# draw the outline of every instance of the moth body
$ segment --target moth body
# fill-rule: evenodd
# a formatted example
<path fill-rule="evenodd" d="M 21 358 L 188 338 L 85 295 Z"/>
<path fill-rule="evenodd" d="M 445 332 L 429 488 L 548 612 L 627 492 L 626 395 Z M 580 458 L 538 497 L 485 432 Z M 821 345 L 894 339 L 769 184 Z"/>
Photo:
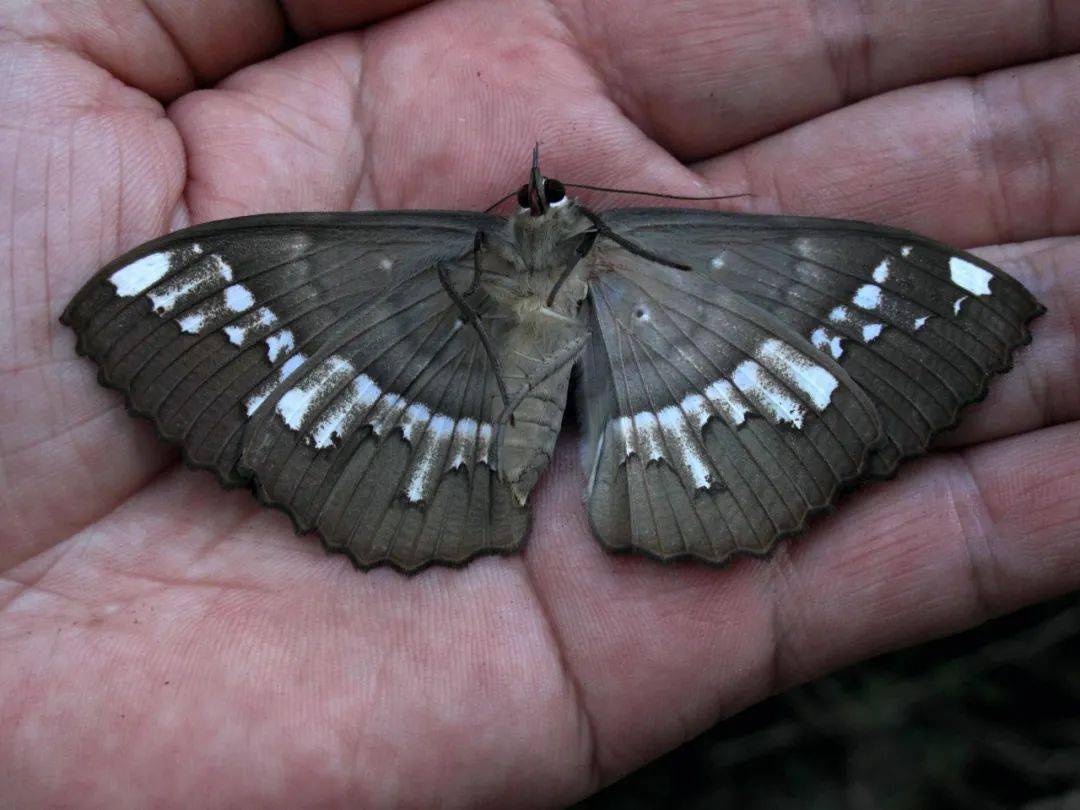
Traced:
<path fill-rule="evenodd" d="M 497 439 L 500 478 L 509 485 L 517 502 L 522 506 L 551 458 L 560 427 L 572 367 L 579 350 L 584 346 L 587 331 L 579 309 L 587 294 L 586 265 L 575 255 L 589 222 L 568 200 L 559 206 L 548 206 L 543 214 L 532 215 L 527 208 L 509 220 L 506 239 L 488 238 L 478 260 L 484 275 L 496 281 L 487 292 L 498 300 L 507 313 L 507 322 L 497 327 L 499 365 L 510 387 L 521 394 L 514 400 L 513 417 L 500 424 Z"/>

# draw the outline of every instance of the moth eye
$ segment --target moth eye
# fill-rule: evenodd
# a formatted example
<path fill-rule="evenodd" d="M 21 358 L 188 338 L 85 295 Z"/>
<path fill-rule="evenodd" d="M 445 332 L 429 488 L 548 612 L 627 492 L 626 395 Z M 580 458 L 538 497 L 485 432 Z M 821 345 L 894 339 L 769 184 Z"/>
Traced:
<path fill-rule="evenodd" d="M 547 179 L 545 182 L 545 198 L 548 204 L 557 203 L 565 198 L 565 187 L 560 181 L 553 179 Z"/>
<path fill-rule="evenodd" d="M 522 208 L 530 208 L 529 190 L 527 185 L 522 185 L 517 192 L 517 199 L 518 205 Z"/>

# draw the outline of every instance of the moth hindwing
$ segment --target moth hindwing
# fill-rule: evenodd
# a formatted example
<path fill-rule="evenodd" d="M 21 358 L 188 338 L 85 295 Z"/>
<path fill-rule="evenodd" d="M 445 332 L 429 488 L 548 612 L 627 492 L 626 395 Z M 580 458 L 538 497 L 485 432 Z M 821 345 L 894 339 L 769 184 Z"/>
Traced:
<path fill-rule="evenodd" d="M 264 502 L 285 508 L 300 531 L 318 530 L 326 545 L 365 567 L 386 563 L 408 572 L 432 563 L 461 564 L 482 553 L 516 551 L 528 533 L 528 497 L 553 454 L 574 368 L 591 523 L 605 547 L 720 562 L 739 552 L 763 553 L 833 501 L 839 488 L 868 475 L 890 475 L 902 459 L 925 451 L 931 436 L 954 423 L 961 408 L 982 396 L 990 376 L 1009 367 L 1015 349 L 1029 340 L 1028 322 L 1044 310 L 1017 281 L 980 259 L 906 232 L 854 222 L 667 209 L 626 209 L 599 214 L 565 197 L 565 189 L 533 169 L 514 216 L 425 211 L 267 215 L 205 223 L 146 243 L 107 265 L 74 297 L 61 318 L 77 332 L 77 349 L 99 364 L 101 381 L 124 392 L 130 410 L 153 420 L 163 438 L 180 444 L 188 464 L 212 470 L 225 485 L 249 484 Z"/>

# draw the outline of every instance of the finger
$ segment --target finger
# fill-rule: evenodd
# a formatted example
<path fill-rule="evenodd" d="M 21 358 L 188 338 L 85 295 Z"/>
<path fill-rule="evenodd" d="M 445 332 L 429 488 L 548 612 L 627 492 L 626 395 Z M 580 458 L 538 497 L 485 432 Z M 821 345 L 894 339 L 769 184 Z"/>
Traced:
<path fill-rule="evenodd" d="M 835 515 L 820 521 L 803 537 L 782 543 L 768 560 L 743 560 L 721 569 L 692 564 L 662 566 L 639 558 L 612 558 L 590 541 L 579 502 L 582 483 L 572 451 L 561 454 L 558 472 L 535 494 L 536 526 L 526 557 L 594 731 L 597 766 L 608 780 L 688 738 L 715 721 L 784 687 L 876 653 L 949 633 L 1080 585 L 1080 431 L 1074 423 L 913 464 L 897 480 L 866 488 L 843 502 Z"/>
<path fill-rule="evenodd" d="M 430 0 L 367 0 L 342 3 L 338 0 L 304 0 L 300 3 L 293 0 L 283 0 L 282 6 L 293 29 L 305 39 L 364 26 L 374 21 L 396 15 L 426 4 Z"/>
<path fill-rule="evenodd" d="M 178 206 L 184 177 L 183 148 L 158 104 L 78 56 L 38 43 L 4 43 L 5 57 L 20 78 L 2 85 L 0 96 L 0 193 L 9 227 L 7 248 L 0 252 L 0 475 L 4 513 L 13 517 L 0 528 L 0 559 L 22 559 L 114 507 L 122 498 L 154 475 L 172 456 L 123 418 L 116 396 L 97 387 L 91 367 L 73 354 L 73 337 L 57 320 L 65 303 L 91 273 L 119 252 L 167 229 L 183 212 Z"/>
<path fill-rule="evenodd" d="M 956 80 L 897 91 L 852 106 L 699 166 L 717 188 L 739 188 L 742 183 L 754 194 L 747 202 L 756 210 L 850 217 L 900 225 L 960 246 L 995 244 L 1080 233 L 1080 152 L 1074 135 L 1080 125 L 1079 56 L 988 74 L 974 81 Z"/>
<path fill-rule="evenodd" d="M 1026 0 L 959 0 L 947 4 L 928 0 L 898 4 L 887 0 L 778 3 L 761 0 L 720 4 L 706 0 L 680 4 L 675 12 L 667 5 L 643 1 L 613 4 L 555 3 L 556 13 L 574 42 L 609 89 L 612 98 L 638 126 L 683 160 L 694 160 L 719 153 L 874 94 L 918 82 L 976 73 L 1071 52 L 1080 47 L 1080 6 L 1058 2 L 1031 3 Z"/>
<path fill-rule="evenodd" d="M 194 222 L 256 212 L 349 208 L 367 158 L 364 137 L 366 122 L 356 114 L 364 63 L 359 36 L 344 35 L 301 47 L 231 76 L 214 90 L 193 92 L 176 101 L 168 111 L 187 147 L 187 201 Z"/>
<path fill-rule="evenodd" d="M 880 651 L 958 631 L 1019 607 L 1069 591 L 1080 584 L 1080 505 L 1074 495 L 1080 482 L 1080 427 L 1074 423 L 926 459 L 893 481 L 876 486 L 851 499 L 850 514 L 839 512 L 803 543 L 793 544 L 776 559 L 769 573 L 777 646 L 772 664 L 778 689 Z"/>
<path fill-rule="evenodd" d="M 267 0 L 235 0 L 226 4 L 203 0 L 196 2 L 174 3 L 159 1 L 144 3 L 127 0 L 96 0 L 86 3 L 54 3 L 32 9 L 23 4 L 4 4 L 0 12 L 0 28 L 24 40 L 56 45 L 104 69 L 128 85 L 133 86 L 161 100 L 168 100 L 201 84 L 212 83 L 241 65 L 259 60 L 282 46 L 285 30 L 281 13 L 276 4 Z"/>
<path fill-rule="evenodd" d="M 554 133 L 544 157 L 549 170 L 579 181 L 629 180 L 644 188 L 674 187 L 688 176 L 611 110 L 602 88 L 576 67 L 574 54 L 542 37 L 536 47 L 538 64 L 560 66 L 542 88 L 491 47 L 490 20 L 475 20 L 437 6 L 421 10 L 399 25 L 378 27 L 362 37 L 334 37 L 244 72 L 226 84 L 231 93 L 199 93 L 180 101 L 172 111 L 189 144 L 195 194 L 208 200 L 199 217 L 216 217 L 256 208 L 325 205 L 351 195 L 356 206 L 474 206 L 467 189 L 490 195 L 520 175 L 528 143 L 548 131 Z M 988 75 L 975 84 L 959 80 L 881 96 L 700 166 L 718 191 L 752 191 L 754 208 L 855 216 L 897 222 L 964 245 L 1007 242 L 1072 232 L 1080 213 L 1080 184 L 1073 182 L 1079 157 L 1071 145 L 1080 110 L 1070 59 Z M 530 32 L 545 22 L 520 10 L 518 20 Z M 240 128 L 252 114 L 257 128 L 248 134 Z M 297 139 L 304 145 L 296 155 L 288 152 Z M 298 131 L 290 115 L 302 111 Z M 468 178 L 447 187 L 447 177 Z M 296 184 L 299 173 L 311 180 Z"/>
<path fill-rule="evenodd" d="M 344 34 L 321 39 L 233 75 L 214 90 L 188 94 L 169 109 L 188 148 L 189 201 L 194 219 L 219 218 L 252 211 L 324 208 L 482 208 L 527 173 L 532 146 L 538 138 L 544 145 L 545 168 L 561 155 L 575 155 L 578 162 L 591 162 L 602 143 L 604 157 L 618 158 L 629 137 L 649 144 L 622 118 L 613 118 L 611 106 L 588 76 L 562 64 L 566 50 L 542 45 L 535 63 L 555 70 L 566 83 L 551 87 L 526 62 L 510 60 L 513 54 L 492 45 L 508 21 L 527 30 L 544 19 L 510 6 L 491 7 L 490 19 L 463 18 L 440 6 L 436 10 L 358 34 Z M 678 165 L 667 156 L 664 169 Z"/>

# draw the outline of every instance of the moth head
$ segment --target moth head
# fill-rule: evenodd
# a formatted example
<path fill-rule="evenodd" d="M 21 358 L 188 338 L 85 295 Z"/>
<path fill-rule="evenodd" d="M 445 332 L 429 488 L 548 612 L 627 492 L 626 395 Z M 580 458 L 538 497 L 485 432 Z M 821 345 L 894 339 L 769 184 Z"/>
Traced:
<path fill-rule="evenodd" d="M 542 216 L 552 209 L 561 208 L 569 203 L 564 186 L 559 180 L 552 178 L 545 178 L 536 171 L 535 176 L 530 177 L 530 183 L 520 187 L 517 193 L 517 200 L 521 214 L 528 213 L 533 216 Z"/>
<path fill-rule="evenodd" d="M 516 196 L 521 214 L 528 212 L 533 217 L 544 216 L 550 209 L 564 207 L 569 201 L 566 195 L 566 191 L 563 183 L 553 178 L 545 178 L 539 170 L 539 143 L 533 149 L 532 163 L 528 183 L 519 188 Z"/>

